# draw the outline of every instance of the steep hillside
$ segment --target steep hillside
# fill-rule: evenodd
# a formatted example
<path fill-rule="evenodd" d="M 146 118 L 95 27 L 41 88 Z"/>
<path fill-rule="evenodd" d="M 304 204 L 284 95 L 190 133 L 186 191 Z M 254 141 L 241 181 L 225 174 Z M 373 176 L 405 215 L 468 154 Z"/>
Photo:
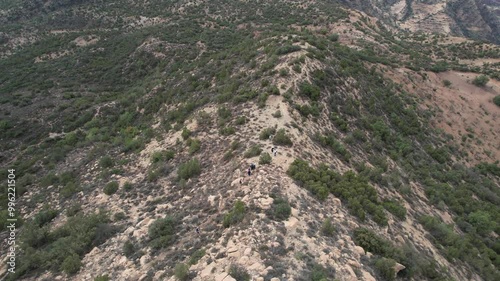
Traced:
<path fill-rule="evenodd" d="M 363 12 L 329 1 L 112 1 L 25 1 L 4 1 L 1 5 L 0 111 L 2 178 L 8 178 L 8 169 L 16 169 L 16 271 L 9 274 L 6 256 L 0 269 L 6 280 L 315 280 L 500 280 L 500 166 L 500 123 L 500 47 L 459 37 L 405 32 Z M 6 226 L 9 216 L 7 186 L 0 197 L 0 218 Z M 7 253 L 9 232 L 2 231 L 2 253 Z M 257 168 L 247 173 L 252 162 Z"/>
<path fill-rule="evenodd" d="M 492 0 L 426 0 L 422 1 L 406 0 L 382 0 L 360 1 L 344 1 L 340 1 L 354 8 L 362 10 L 374 16 L 378 16 L 395 25 L 413 32 L 418 31 L 463 36 L 478 40 L 486 40 L 500 44 L 500 2 Z"/>

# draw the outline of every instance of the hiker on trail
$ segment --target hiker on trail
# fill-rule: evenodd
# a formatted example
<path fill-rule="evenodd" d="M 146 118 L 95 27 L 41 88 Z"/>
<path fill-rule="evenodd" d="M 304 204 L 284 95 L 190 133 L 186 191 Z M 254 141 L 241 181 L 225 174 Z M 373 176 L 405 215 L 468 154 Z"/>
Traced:
<path fill-rule="evenodd" d="M 199 227 L 196 227 L 196 233 L 199 234 L 200 234 L 200 232 Z"/>
<path fill-rule="evenodd" d="M 275 157 L 276 157 L 277 153 L 277 147 L 273 147 L 271 150 Z"/>
<path fill-rule="evenodd" d="M 248 172 L 247 170 L 248 176 L 251 176 L 251 168 L 248 168 Z"/>

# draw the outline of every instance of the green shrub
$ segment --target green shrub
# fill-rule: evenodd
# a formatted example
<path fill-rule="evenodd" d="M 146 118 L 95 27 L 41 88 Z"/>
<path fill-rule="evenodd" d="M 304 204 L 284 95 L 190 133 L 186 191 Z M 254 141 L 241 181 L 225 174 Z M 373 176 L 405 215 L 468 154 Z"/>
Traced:
<path fill-rule="evenodd" d="M 301 47 L 296 45 L 286 45 L 277 49 L 276 52 L 277 55 L 282 55 L 294 52 L 301 50 Z"/>
<path fill-rule="evenodd" d="M 222 119 L 227 119 L 231 117 L 232 115 L 232 114 L 231 110 L 225 107 L 219 107 L 217 112 L 218 116 Z"/>
<path fill-rule="evenodd" d="M 397 262 L 392 259 L 388 258 L 378 258 L 375 263 L 375 267 L 380 275 L 385 279 L 383 280 L 387 280 L 391 281 L 395 279 L 396 274 L 394 268 Z"/>
<path fill-rule="evenodd" d="M 450 87 L 452 83 L 451 81 L 447 80 L 443 80 L 443 85 L 446 87 Z"/>
<path fill-rule="evenodd" d="M 176 265 L 174 269 L 174 276 L 180 281 L 184 281 L 188 280 L 189 276 L 189 266 L 183 263 L 180 263 Z"/>
<path fill-rule="evenodd" d="M 119 186 L 118 182 L 114 181 L 107 183 L 103 190 L 106 195 L 110 195 L 114 194 L 118 190 Z"/>
<path fill-rule="evenodd" d="M 200 150 L 201 148 L 201 141 L 198 139 L 193 139 L 189 138 L 186 142 L 186 143 L 189 148 L 189 154 L 194 154 Z"/>
<path fill-rule="evenodd" d="M 171 217 L 165 217 L 167 218 L 158 219 L 149 226 L 148 233 L 151 242 L 151 246 L 156 249 L 163 248 L 169 246 L 175 240 L 176 228 L 177 221 Z"/>
<path fill-rule="evenodd" d="M 187 162 L 180 164 L 178 170 L 177 175 L 178 173 L 178 180 L 182 180 L 182 179 L 186 180 L 193 177 L 198 176 L 201 172 L 201 167 L 199 162 L 198 159 L 194 158 Z"/>
<path fill-rule="evenodd" d="M 228 136 L 233 134 L 237 131 L 236 130 L 234 127 L 230 126 L 229 127 L 225 127 L 220 129 L 220 134 L 224 136 Z"/>
<path fill-rule="evenodd" d="M 262 151 L 262 149 L 257 145 L 253 145 L 244 153 L 244 157 L 247 158 L 255 157 L 260 155 Z"/>
<path fill-rule="evenodd" d="M 405 220 L 407 211 L 405 207 L 398 202 L 396 201 L 389 200 L 385 200 L 382 204 L 383 204 L 384 208 L 401 220 Z"/>
<path fill-rule="evenodd" d="M 236 140 L 232 142 L 230 146 L 231 151 L 232 150 L 235 150 L 239 148 L 241 144 L 239 141 Z"/>
<path fill-rule="evenodd" d="M 271 95 L 280 95 L 280 92 L 277 86 L 275 85 L 273 85 L 269 87 L 268 92 Z M 284 76 L 288 75 L 288 70 L 286 69 L 281 69 L 286 71 L 286 75 Z"/>
<path fill-rule="evenodd" d="M 280 110 L 278 110 L 271 115 L 275 118 L 281 118 L 282 116 L 282 114 Z"/>
<path fill-rule="evenodd" d="M 276 129 L 273 127 L 269 127 L 271 128 L 267 128 L 263 129 L 259 135 L 259 139 L 264 140 L 270 139 L 268 138 L 276 133 Z"/>
<path fill-rule="evenodd" d="M 498 95 L 494 97 L 493 100 L 494 104 L 500 107 L 500 95 Z"/>
<path fill-rule="evenodd" d="M 242 125 L 246 123 L 247 122 L 247 118 L 244 116 L 238 116 L 235 121 L 235 124 L 238 125 Z"/>
<path fill-rule="evenodd" d="M 127 181 L 127 182 L 124 183 L 123 188 L 125 191 L 129 191 L 132 190 L 133 186 L 133 184 Z"/>
<path fill-rule="evenodd" d="M 189 265 L 193 265 L 197 264 L 200 259 L 204 256 L 206 252 L 205 249 L 198 249 L 198 250 L 194 252 L 191 256 L 189 261 Z"/>
<path fill-rule="evenodd" d="M 103 275 L 99 276 L 95 278 L 94 277 L 94 281 L 110 281 L 110 279 L 108 275 Z"/>
<path fill-rule="evenodd" d="M 310 280 L 313 281 L 324 281 L 329 280 L 328 277 L 329 277 L 326 270 L 322 265 L 315 263 L 311 271 L 311 275 Z"/>
<path fill-rule="evenodd" d="M 280 221 L 286 220 L 290 217 L 291 213 L 291 208 L 287 200 L 283 198 L 277 197 L 275 198 L 274 199 L 272 207 L 271 205 L 270 214 L 271 218 L 275 220 Z"/>
<path fill-rule="evenodd" d="M 273 144 L 277 145 L 292 146 L 293 143 L 289 136 L 286 134 L 285 129 L 279 129 L 276 133 L 273 139 Z"/>
<path fill-rule="evenodd" d="M 128 240 L 124 243 L 123 248 L 123 252 L 126 257 L 130 257 L 134 254 L 136 250 L 134 244 Z"/>
<path fill-rule="evenodd" d="M 268 154 L 270 153 L 265 152 L 261 154 L 259 160 L 259 164 L 270 164 L 272 160 L 272 157 Z"/>
<path fill-rule="evenodd" d="M 59 213 L 58 211 L 54 209 L 50 209 L 46 207 L 34 216 L 33 221 L 38 227 L 41 227 L 52 221 Z"/>
<path fill-rule="evenodd" d="M 251 277 L 249 273 L 244 268 L 234 264 L 232 264 L 229 269 L 229 275 L 238 281 L 250 281 Z"/>
<path fill-rule="evenodd" d="M 237 200 L 231 211 L 224 216 L 223 222 L 223 226 L 227 228 L 232 225 L 236 224 L 244 219 L 244 216 L 246 212 L 246 208 L 244 202 Z"/>
<path fill-rule="evenodd" d="M 192 132 L 188 129 L 185 126 L 182 131 L 181 136 L 184 140 L 186 140 L 191 136 Z"/>
<path fill-rule="evenodd" d="M 488 76 L 484 75 L 478 75 L 472 82 L 473 84 L 480 87 L 484 87 L 489 81 L 489 80 Z"/>
<path fill-rule="evenodd" d="M 258 107 L 260 108 L 264 108 L 266 104 L 267 98 L 268 100 L 269 94 L 267 93 L 263 93 L 259 95 L 257 102 Z"/>
<path fill-rule="evenodd" d="M 171 150 L 165 150 L 161 151 L 154 151 L 151 157 L 151 163 L 157 163 L 161 161 L 167 161 L 173 159 L 175 155 L 175 151 Z"/>
<path fill-rule="evenodd" d="M 304 82 L 299 85 L 299 95 L 304 96 L 314 101 L 315 101 L 319 100 L 320 96 L 320 89 L 316 86 L 306 82 Z"/>
<path fill-rule="evenodd" d="M 326 218 L 323 223 L 321 228 L 321 232 L 323 235 L 331 237 L 332 236 L 335 234 L 336 230 L 332 223 L 330 218 Z"/>
<path fill-rule="evenodd" d="M 82 209 L 81 204 L 76 204 L 69 206 L 66 211 L 66 215 L 69 217 L 75 216 L 78 213 L 83 210 Z"/>
<path fill-rule="evenodd" d="M 68 198 L 70 197 L 77 192 L 77 184 L 76 184 L 73 182 L 69 182 L 61 189 L 60 193 L 64 198 Z"/>
<path fill-rule="evenodd" d="M 334 42 L 337 42 L 339 38 L 339 35 L 337 34 L 332 34 L 328 37 L 329 39 L 330 40 Z"/>
<path fill-rule="evenodd" d="M 72 254 L 66 257 L 62 263 L 61 266 L 60 270 L 66 272 L 66 273 L 71 275 L 76 273 L 80 270 L 81 264 L 81 260 L 79 256 L 75 253 L 72 253 Z"/>
<path fill-rule="evenodd" d="M 109 168 L 115 165 L 113 159 L 109 156 L 105 156 L 101 158 L 99 162 L 100 166 L 105 169 L 105 168 Z"/>

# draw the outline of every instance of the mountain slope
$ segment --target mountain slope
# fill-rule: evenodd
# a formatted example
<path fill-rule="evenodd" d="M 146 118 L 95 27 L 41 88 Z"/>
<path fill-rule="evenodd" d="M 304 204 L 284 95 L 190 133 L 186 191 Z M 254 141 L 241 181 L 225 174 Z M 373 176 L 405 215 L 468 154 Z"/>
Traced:
<path fill-rule="evenodd" d="M 500 213 L 498 122 L 499 108 L 492 100 L 500 94 L 500 50 L 497 46 L 449 36 L 405 33 L 359 11 L 325 1 L 164 1 L 104 3 L 100 1 L 26 1 L 2 3 L 2 39 L 0 68 L 2 164 L 17 171 L 17 214 L 25 221 L 16 234 L 19 242 L 17 271 L 6 280 L 107 280 L 166 280 L 316 280 L 498 280 Z M 251 162 L 258 165 L 251 175 L 246 174 Z M 479 82 L 484 74 L 491 78 L 483 85 Z M 2 194 L 1 203 L 5 207 L 7 198 Z M 1 211 L 3 222 L 9 213 Z M 273 157 L 271 147 L 279 148 Z"/>
<path fill-rule="evenodd" d="M 487 40 L 491 42 L 500 43 L 500 5 L 497 1 L 485 0 L 428 0 L 424 1 L 402 0 L 373 0 L 371 1 L 342 1 L 342 3 L 364 11 L 372 15 L 378 16 L 398 26 L 406 29 L 410 31 L 421 31 L 434 33 L 455 35 L 462 36 L 478 40 Z"/>

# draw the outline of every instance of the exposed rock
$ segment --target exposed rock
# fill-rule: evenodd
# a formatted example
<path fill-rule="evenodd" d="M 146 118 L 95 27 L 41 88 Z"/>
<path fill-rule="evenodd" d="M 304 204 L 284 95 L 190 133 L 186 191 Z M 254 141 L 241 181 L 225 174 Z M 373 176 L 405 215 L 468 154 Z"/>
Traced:
<path fill-rule="evenodd" d="M 355 252 L 359 254 L 360 256 L 364 256 L 365 255 L 365 251 L 362 247 L 358 246 L 355 246 L 354 248 Z"/>
<path fill-rule="evenodd" d="M 395 277 L 398 273 L 400 271 L 406 268 L 405 266 L 399 263 L 396 263 L 394 267 L 395 275 Z"/>

